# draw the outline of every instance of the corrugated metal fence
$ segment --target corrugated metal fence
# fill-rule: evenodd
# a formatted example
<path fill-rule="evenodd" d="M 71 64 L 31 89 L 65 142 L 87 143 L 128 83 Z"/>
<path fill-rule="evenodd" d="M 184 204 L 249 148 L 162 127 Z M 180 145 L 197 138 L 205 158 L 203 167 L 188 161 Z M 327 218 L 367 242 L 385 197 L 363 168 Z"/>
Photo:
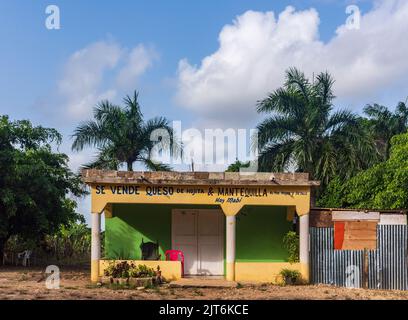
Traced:
<path fill-rule="evenodd" d="M 408 226 L 402 225 L 379 225 L 377 228 L 377 250 L 368 250 L 366 258 L 364 250 L 334 250 L 333 246 L 334 240 L 334 233 L 333 228 L 310 228 L 311 280 L 315 284 L 319 283 L 358 288 L 364 287 L 365 282 L 368 288 L 375 289 L 389 289 L 408 290 Z M 364 266 L 366 261 L 369 266 Z"/>

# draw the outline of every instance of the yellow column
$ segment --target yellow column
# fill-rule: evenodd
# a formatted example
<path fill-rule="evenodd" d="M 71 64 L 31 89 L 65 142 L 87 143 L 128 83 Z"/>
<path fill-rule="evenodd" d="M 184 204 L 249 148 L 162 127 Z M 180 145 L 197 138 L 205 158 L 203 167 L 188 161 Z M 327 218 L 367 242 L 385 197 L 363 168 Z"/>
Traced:
<path fill-rule="evenodd" d="M 101 215 L 100 213 L 92 213 L 91 230 L 91 282 L 99 282 L 99 267 L 101 251 L 100 235 Z"/>
<path fill-rule="evenodd" d="M 305 281 L 309 282 L 309 245 L 309 214 L 304 214 L 299 217 L 299 237 L 300 241 L 299 246 L 299 257 L 302 276 Z"/>
<path fill-rule="evenodd" d="M 226 216 L 226 280 L 231 281 L 235 281 L 235 261 L 236 239 L 236 219 L 235 214 L 231 216 Z"/>

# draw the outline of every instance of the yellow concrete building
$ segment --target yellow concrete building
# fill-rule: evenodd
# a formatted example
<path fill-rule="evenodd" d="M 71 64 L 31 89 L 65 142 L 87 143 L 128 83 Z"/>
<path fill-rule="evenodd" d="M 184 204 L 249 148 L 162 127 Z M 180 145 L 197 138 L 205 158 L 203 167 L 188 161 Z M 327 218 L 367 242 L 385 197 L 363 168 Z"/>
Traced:
<path fill-rule="evenodd" d="M 184 276 L 224 276 L 227 280 L 246 281 L 277 282 L 280 269 L 285 268 L 300 270 L 305 281 L 309 280 L 309 219 L 311 192 L 312 188 L 320 184 L 316 181 L 310 181 L 306 173 L 255 173 L 171 172 L 129 172 L 94 170 L 83 170 L 83 181 L 90 186 L 92 202 L 92 248 L 91 275 L 92 281 L 98 281 L 109 260 L 130 260 L 156 268 L 160 266 L 163 276 L 168 279 L 178 279 L 183 275 L 180 261 L 165 261 L 164 251 L 172 249 L 181 250 L 185 255 Z M 299 232 L 300 244 L 300 262 L 292 264 L 287 263 L 287 253 L 283 247 L 282 240 L 284 235 L 294 228 Z M 158 261 L 141 260 L 140 244 L 144 242 L 158 243 L 161 255 Z M 101 254 L 100 226 L 102 213 L 105 217 L 105 252 Z"/>

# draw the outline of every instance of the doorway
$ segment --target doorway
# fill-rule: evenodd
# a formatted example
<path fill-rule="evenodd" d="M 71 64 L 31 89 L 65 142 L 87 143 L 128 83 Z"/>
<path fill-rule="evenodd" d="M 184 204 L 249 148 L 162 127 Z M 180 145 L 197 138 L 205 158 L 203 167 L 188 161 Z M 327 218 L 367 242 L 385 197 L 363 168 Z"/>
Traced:
<path fill-rule="evenodd" d="M 184 275 L 217 276 L 224 275 L 224 215 L 221 210 L 213 209 L 172 209 L 172 248 L 176 250 L 181 250 L 184 254 L 185 259 L 184 270 Z"/>

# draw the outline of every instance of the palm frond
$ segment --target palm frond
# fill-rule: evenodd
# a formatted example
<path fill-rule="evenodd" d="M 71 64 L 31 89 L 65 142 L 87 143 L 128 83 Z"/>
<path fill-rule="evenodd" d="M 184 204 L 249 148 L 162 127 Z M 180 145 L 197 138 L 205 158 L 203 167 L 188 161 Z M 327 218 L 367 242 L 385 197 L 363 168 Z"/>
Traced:
<path fill-rule="evenodd" d="M 74 139 L 71 149 L 77 151 L 82 151 L 84 147 L 88 146 L 95 147 L 101 147 L 105 144 L 106 140 L 104 129 L 100 126 L 98 122 L 92 121 L 88 121 L 80 124 L 74 131 L 73 135 L 70 137 Z"/>
<path fill-rule="evenodd" d="M 285 116 L 275 115 L 266 119 L 257 126 L 258 132 L 257 140 L 260 148 L 263 148 L 267 143 L 274 142 L 278 142 L 283 139 L 287 139 L 297 134 L 297 125 L 296 121 L 292 118 Z"/>
<path fill-rule="evenodd" d="M 99 152 L 97 158 L 93 161 L 83 165 L 82 164 L 82 168 L 87 169 L 92 169 L 113 170 L 118 170 L 120 163 L 120 162 L 116 157 L 113 149 L 110 145 L 109 147 L 101 148 L 100 147 Z"/>
<path fill-rule="evenodd" d="M 308 103 L 310 98 L 310 91 L 311 87 L 309 81 L 305 76 L 305 74 L 296 68 L 293 67 L 286 71 L 286 78 L 285 87 L 288 88 L 292 88 L 294 89 L 301 94 L 304 100 Z"/>
<path fill-rule="evenodd" d="M 143 159 L 143 161 L 144 164 L 149 170 L 154 171 L 172 171 L 172 167 L 166 164 L 154 162 L 154 161 L 148 158 Z"/>
<path fill-rule="evenodd" d="M 305 110 L 305 105 L 304 101 L 298 92 L 290 88 L 277 88 L 273 93 L 269 94 L 267 98 L 257 102 L 257 113 L 266 112 L 275 112 L 287 115 L 291 115 L 295 116 L 300 117 L 304 114 Z"/>
<path fill-rule="evenodd" d="M 143 128 L 143 132 L 141 137 L 145 148 L 150 151 L 156 143 L 160 143 L 164 151 L 169 151 L 171 156 L 181 156 L 182 150 L 182 143 L 175 138 L 174 131 L 169 122 L 166 118 L 162 117 L 155 117 L 147 121 Z"/>
<path fill-rule="evenodd" d="M 113 104 L 107 100 L 103 100 L 96 105 L 93 110 L 94 117 L 96 121 L 97 121 L 101 124 L 110 124 L 115 123 L 117 124 L 118 122 L 123 120 L 123 110 L 118 106 Z"/>
<path fill-rule="evenodd" d="M 332 102 L 332 101 L 335 97 L 333 93 L 333 86 L 335 82 L 332 76 L 327 72 L 323 72 L 319 74 L 318 74 L 316 78 L 316 81 L 313 86 L 319 98 L 321 99 L 320 104 L 323 105 L 327 106 L 331 106 Z"/>
<path fill-rule="evenodd" d="M 346 127 L 357 125 L 358 118 L 357 115 L 352 112 L 348 110 L 340 110 L 333 113 L 328 120 L 325 127 L 325 132 L 326 134 L 330 134 L 335 131 L 344 129 Z"/>
<path fill-rule="evenodd" d="M 128 95 L 124 98 L 124 103 L 129 115 L 129 118 L 131 118 L 135 124 L 140 124 L 143 120 L 143 115 L 141 111 L 140 105 L 138 101 L 138 97 L 139 95 L 137 91 L 135 90 L 132 97 Z"/>
<path fill-rule="evenodd" d="M 262 150 L 258 158 L 258 170 L 261 171 L 271 172 L 272 171 L 278 172 L 282 172 L 288 169 L 290 163 L 293 155 L 293 148 L 294 140 L 286 140 L 280 143 L 270 144 L 264 148 Z"/>

